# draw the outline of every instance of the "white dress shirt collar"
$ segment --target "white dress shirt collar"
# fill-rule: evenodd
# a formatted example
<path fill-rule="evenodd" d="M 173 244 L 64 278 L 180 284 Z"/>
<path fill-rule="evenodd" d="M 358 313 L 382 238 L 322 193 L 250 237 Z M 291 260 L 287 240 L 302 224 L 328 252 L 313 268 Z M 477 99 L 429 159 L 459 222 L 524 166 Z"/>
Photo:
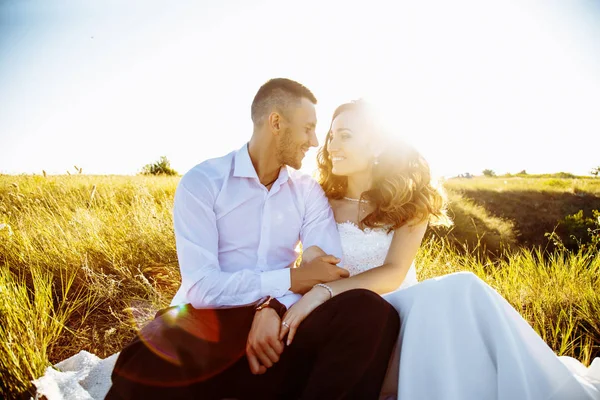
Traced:
<path fill-rule="evenodd" d="M 260 181 L 249 154 L 249 143 L 245 143 L 235 154 L 234 159 L 234 168 L 233 175 L 234 177 L 253 178 Z M 287 166 L 282 166 L 278 177 L 271 189 L 276 190 L 281 185 L 289 179 L 289 172 Z"/>

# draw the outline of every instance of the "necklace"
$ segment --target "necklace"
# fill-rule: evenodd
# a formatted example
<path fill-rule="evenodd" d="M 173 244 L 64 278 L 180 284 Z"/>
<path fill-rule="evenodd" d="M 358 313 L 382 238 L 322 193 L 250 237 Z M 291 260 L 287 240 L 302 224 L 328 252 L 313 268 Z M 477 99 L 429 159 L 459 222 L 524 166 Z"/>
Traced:
<path fill-rule="evenodd" d="M 344 196 L 344 200 L 350 201 L 354 203 L 357 203 L 358 207 L 358 211 L 357 218 L 359 222 L 359 228 L 362 229 L 362 218 L 361 214 L 363 214 L 367 211 L 366 209 L 370 203 L 370 201 L 365 199 L 357 199 Z"/>
<path fill-rule="evenodd" d="M 344 199 L 350 201 L 358 203 L 358 202 L 365 203 L 369 203 L 369 200 L 363 199 L 357 199 L 348 197 L 344 197 Z"/>

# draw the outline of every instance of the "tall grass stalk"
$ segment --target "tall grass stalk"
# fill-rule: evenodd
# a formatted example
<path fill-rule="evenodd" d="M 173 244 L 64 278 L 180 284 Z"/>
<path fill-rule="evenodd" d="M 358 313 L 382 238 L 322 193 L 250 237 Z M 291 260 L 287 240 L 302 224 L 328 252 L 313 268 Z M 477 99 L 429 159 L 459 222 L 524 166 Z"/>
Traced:
<path fill-rule="evenodd" d="M 453 249 L 454 245 L 443 239 L 433 237 L 424 243 L 417 257 L 419 279 L 424 279 L 464 270 L 473 272 L 495 289 L 519 312 L 558 355 L 568 355 L 579 359 L 584 363 L 589 363 L 592 357 L 600 355 L 600 255 L 592 249 L 587 249 L 576 252 L 557 250 L 547 255 L 540 249 L 521 249 L 515 252 L 507 252 L 498 258 L 483 257 L 479 252 L 466 253 Z"/>
<path fill-rule="evenodd" d="M 38 267 L 34 267 L 20 276 L 13 275 L 5 266 L 0 271 L 0 393 L 9 398 L 11 394 L 22 393 L 31 389 L 31 381 L 41 375 L 50 364 L 48 355 L 65 330 L 69 330 L 66 325 L 76 314 L 80 325 L 84 323 L 88 314 L 94 310 L 95 300 L 74 289 L 75 273 L 65 272 L 57 279 L 50 273 Z"/>

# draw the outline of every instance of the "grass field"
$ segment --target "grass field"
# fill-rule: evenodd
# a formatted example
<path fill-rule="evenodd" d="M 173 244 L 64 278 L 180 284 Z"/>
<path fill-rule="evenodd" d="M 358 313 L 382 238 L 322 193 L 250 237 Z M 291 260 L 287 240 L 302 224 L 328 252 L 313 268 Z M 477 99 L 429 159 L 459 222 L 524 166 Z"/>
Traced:
<path fill-rule="evenodd" d="M 494 254 L 499 254 L 506 248 L 517 250 L 522 247 L 530 248 L 537 247 L 547 248 L 551 250 L 555 248 L 545 237 L 545 233 L 556 231 L 567 244 L 574 242 L 569 236 L 575 233 L 582 234 L 571 226 L 559 223 L 567 216 L 582 210 L 587 218 L 592 217 L 593 210 L 600 210 L 600 179 L 589 178 L 565 179 L 552 177 L 532 178 L 512 177 L 514 178 L 499 177 L 494 178 L 452 179 L 444 183 L 448 190 L 453 214 L 456 224 L 455 233 L 461 244 L 467 242 L 471 247 L 477 243 L 476 238 Z"/>
<path fill-rule="evenodd" d="M 29 389 L 31 380 L 41 375 L 46 367 L 83 349 L 104 357 L 120 350 L 158 309 L 167 305 L 178 287 L 179 279 L 171 214 L 172 200 L 179 177 L 63 176 L 4 176 L 0 179 L 0 397 L 13 397 Z M 446 182 L 456 226 L 451 230 L 431 230 L 417 257 L 418 278 L 423 279 L 460 270 L 472 271 L 496 288 L 531 324 L 559 355 L 572 355 L 587 364 L 593 356 L 600 356 L 600 258 L 595 250 L 570 250 L 548 245 L 544 233 L 553 230 L 560 219 L 581 209 L 587 213 L 600 208 L 600 179 L 515 178 L 453 179 Z"/>

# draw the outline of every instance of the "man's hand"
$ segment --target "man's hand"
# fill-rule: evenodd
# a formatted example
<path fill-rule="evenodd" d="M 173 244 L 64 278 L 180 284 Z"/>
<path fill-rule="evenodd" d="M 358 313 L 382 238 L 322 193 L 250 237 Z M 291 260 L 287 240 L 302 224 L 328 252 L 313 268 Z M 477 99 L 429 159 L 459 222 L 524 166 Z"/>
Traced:
<path fill-rule="evenodd" d="M 316 257 L 301 267 L 291 269 L 291 286 L 290 290 L 295 293 L 304 294 L 310 290 L 316 283 L 325 283 L 337 280 L 343 278 L 349 277 L 349 273 L 346 269 L 335 266 L 341 261 L 339 258 L 329 255 Z"/>
<path fill-rule="evenodd" d="M 256 312 L 248 337 L 246 352 L 251 372 L 254 374 L 263 374 L 278 361 L 284 349 L 283 341 L 279 339 L 281 320 L 277 313 L 274 309 L 268 307 Z"/>

